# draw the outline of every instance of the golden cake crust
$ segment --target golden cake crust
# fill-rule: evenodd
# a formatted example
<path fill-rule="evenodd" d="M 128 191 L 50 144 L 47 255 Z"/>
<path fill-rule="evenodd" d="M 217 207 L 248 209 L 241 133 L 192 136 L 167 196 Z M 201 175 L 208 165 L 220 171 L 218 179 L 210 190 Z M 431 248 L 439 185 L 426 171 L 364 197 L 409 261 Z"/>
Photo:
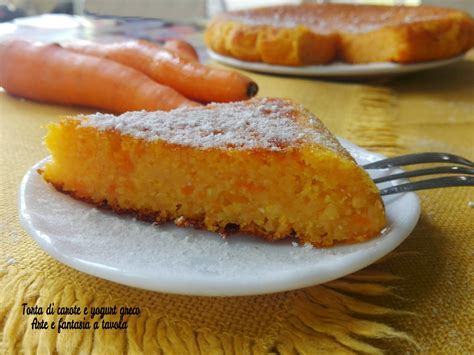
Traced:
<path fill-rule="evenodd" d="M 464 53 L 474 45 L 474 20 L 464 12 L 431 6 L 421 6 L 417 7 L 334 4 L 304 4 L 296 6 L 290 5 L 277 6 L 225 13 L 217 16 L 211 21 L 205 35 L 206 44 L 215 52 L 243 60 L 264 62 L 271 64 L 292 65 L 323 64 L 339 59 L 351 63 L 384 62 L 389 61 L 405 63 L 444 59 Z"/>

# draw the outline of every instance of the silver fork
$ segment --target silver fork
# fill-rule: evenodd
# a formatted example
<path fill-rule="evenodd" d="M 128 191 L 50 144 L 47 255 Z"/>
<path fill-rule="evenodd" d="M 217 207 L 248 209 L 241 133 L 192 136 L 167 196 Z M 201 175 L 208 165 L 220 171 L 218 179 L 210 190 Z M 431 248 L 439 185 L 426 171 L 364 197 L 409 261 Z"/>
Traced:
<path fill-rule="evenodd" d="M 421 153 L 404 155 L 392 158 L 385 159 L 364 165 L 363 168 L 367 170 L 374 169 L 382 169 L 409 165 L 431 163 L 453 163 L 458 165 L 432 167 L 393 174 L 374 179 L 375 184 L 405 178 L 431 175 L 438 174 L 463 175 L 457 176 L 448 176 L 416 181 L 384 188 L 380 190 L 381 196 L 411 191 L 458 186 L 474 186 L 474 163 L 465 158 L 451 154 L 445 153 L 427 152 L 429 153 Z"/>

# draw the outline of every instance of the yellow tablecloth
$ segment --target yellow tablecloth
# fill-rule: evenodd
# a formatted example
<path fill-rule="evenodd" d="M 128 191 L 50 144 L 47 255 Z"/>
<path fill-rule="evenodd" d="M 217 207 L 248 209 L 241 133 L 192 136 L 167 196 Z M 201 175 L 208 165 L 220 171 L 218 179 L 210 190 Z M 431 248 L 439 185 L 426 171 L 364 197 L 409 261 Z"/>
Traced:
<path fill-rule="evenodd" d="M 78 272 L 57 262 L 38 247 L 18 224 L 17 193 L 22 176 L 33 164 L 48 154 L 42 144 L 46 123 L 55 120 L 60 115 L 85 111 L 66 107 L 44 105 L 14 98 L 0 91 L 0 328 L 2 332 L 0 351 L 4 352 L 47 353 L 155 353 L 266 353 L 270 352 L 315 354 L 326 353 L 376 352 L 381 349 L 391 353 L 473 353 L 473 294 L 474 209 L 467 205 L 474 200 L 474 188 L 458 188 L 421 192 L 422 214 L 416 230 L 389 258 L 358 273 L 324 285 L 283 293 L 251 297 L 211 298 L 178 296 L 133 289 Z M 361 84 L 250 74 L 260 85 L 260 95 L 288 97 L 307 106 L 323 120 L 333 132 L 371 150 L 391 155 L 407 152 L 442 151 L 456 153 L 474 160 L 474 52 L 467 59 L 451 66 L 392 79 Z M 140 306 L 142 315 L 128 317 L 128 330 L 75 330 L 61 331 L 31 329 L 32 315 L 22 315 L 22 303 L 45 307 L 53 301 L 58 306 L 105 306 L 110 304 Z M 59 321 L 59 314 L 42 318 Z M 76 319 L 68 315 L 65 320 Z"/>

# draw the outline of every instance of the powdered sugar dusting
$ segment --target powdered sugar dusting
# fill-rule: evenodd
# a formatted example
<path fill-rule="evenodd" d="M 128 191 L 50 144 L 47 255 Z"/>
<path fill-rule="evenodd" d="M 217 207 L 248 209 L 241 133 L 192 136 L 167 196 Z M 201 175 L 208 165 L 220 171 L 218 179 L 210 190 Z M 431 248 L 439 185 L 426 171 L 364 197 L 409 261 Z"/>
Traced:
<path fill-rule="evenodd" d="M 427 6 L 412 7 L 408 6 L 390 6 L 339 4 L 310 4 L 272 6 L 228 12 L 218 15 L 217 19 L 228 19 L 252 26 L 269 26 L 293 28 L 299 25 L 304 25 L 319 33 L 324 34 L 346 32 L 366 32 L 378 30 L 382 28 L 401 26 L 409 24 L 453 18 L 454 15 L 462 16 L 460 11 Z"/>
<path fill-rule="evenodd" d="M 114 130 L 151 142 L 161 140 L 172 144 L 196 147 L 205 149 L 210 148 L 252 149 L 259 148 L 277 151 L 282 150 L 290 146 L 294 147 L 307 142 L 317 143 L 333 151 L 341 153 L 343 149 L 337 141 L 318 119 L 302 107 L 294 104 L 290 100 L 264 98 L 226 104 L 211 104 L 205 107 L 191 108 L 182 108 L 167 112 L 162 111 L 152 112 L 130 112 L 117 116 L 99 113 L 88 116 L 78 116 L 81 121 L 80 127 L 94 127 L 100 130 Z"/>

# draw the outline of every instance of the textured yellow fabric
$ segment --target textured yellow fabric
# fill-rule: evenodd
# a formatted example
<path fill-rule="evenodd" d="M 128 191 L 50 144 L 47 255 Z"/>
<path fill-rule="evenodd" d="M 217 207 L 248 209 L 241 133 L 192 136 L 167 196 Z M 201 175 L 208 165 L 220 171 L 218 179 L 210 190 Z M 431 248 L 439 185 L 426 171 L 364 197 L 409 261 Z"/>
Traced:
<path fill-rule="evenodd" d="M 138 290 L 96 278 L 73 270 L 53 260 L 32 241 L 18 224 L 17 193 L 22 176 L 36 162 L 47 154 L 42 144 L 45 124 L 61 115 L 86 111 L 82 109 L 45 105 L 17 99 L 0 92 L 0 327 L 0 353 L 91 353 L 98 354 L 135 353 L 204 354 L 293 353 L 312 354 L 365 352 L 370 353 L 474 353 L 472 333 L 474 327 L 473 286 L 474 209 L 468 207 L 468 201 L 474 201 L 474 189 L 460 188 L 421 192 L 422 215 L 416 230 L 397 251 L 365 270 L 327 284 L 290 292 L 250 297 L 211 298 L 179 296 Z M 474 52 L 467 60 L 448 67 L 389 80 L 374 81 L 368 84 L 334 82 L 250 74 L 261 85 L 260 95 L 288 97 L 307 106 L 325 122 L 333 132 L 369 149 L 390 155 L 418 151 L 449 151 L 474 159 Z M 21 316 L 22 302 L 44 306 L 50 303 L 66 306 L 137 305 L 143 310 L 140 317 L 130 316 L 128 330 L 69 331 L 58 334 L 52 330 L 30 330 L 31 317 Z M 45 317 L 57 320 L 58 314 Z"/>

